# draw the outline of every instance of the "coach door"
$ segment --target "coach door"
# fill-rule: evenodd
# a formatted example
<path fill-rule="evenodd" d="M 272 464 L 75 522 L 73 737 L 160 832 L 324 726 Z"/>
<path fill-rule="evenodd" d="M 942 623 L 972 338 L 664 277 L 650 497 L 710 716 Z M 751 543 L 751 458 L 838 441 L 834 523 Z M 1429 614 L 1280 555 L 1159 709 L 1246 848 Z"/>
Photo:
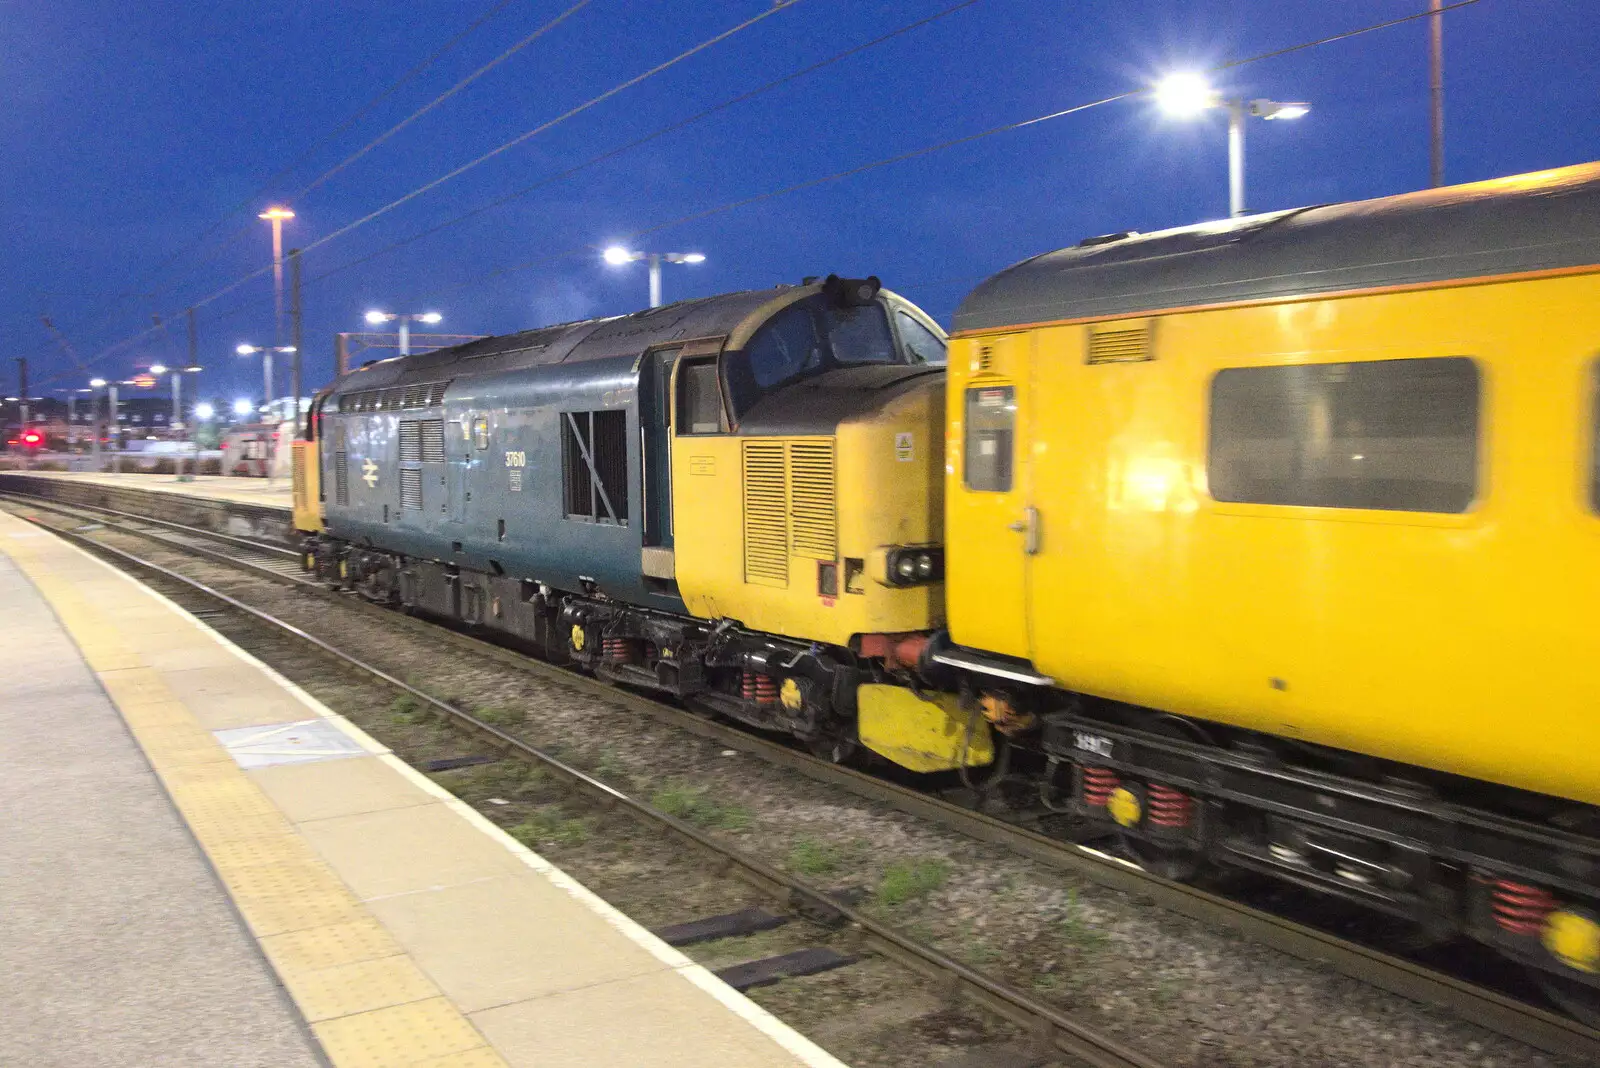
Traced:
<path fill-rule="evenodd" d="M 949 419 L 953 461 L 947 491 L 947 597 L 953 637 L 962 645 L 1011 656 L 1028 657 L 1030 648 L 1026 611 L 1030 559 L 1039 548 L 1042 531 L 1029 497 L 1030 469 L 1029 459 L 1031 334 L 1017 333 L 966 340 L 964 364 L 960 348 L 953 355 Z"/>

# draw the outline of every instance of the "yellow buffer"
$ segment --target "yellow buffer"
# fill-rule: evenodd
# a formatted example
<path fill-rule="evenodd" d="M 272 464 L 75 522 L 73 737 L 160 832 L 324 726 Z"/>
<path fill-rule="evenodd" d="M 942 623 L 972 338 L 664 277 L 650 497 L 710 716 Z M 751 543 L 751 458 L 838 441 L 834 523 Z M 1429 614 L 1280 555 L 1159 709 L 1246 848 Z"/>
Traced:
<path fill-rule="evenodd" d="M 861 741 L 868 748 L 899 765 L 918 772 L 950 771 L 963 766 L 986 766 L 994 760 L 994 748 L 990 724 L 975 710 L 969 715 L 962 712 L 955 695 L 940 694 L 927 701 L 903 686 L 864 684 L 858 687 L 858 730 Z"/>

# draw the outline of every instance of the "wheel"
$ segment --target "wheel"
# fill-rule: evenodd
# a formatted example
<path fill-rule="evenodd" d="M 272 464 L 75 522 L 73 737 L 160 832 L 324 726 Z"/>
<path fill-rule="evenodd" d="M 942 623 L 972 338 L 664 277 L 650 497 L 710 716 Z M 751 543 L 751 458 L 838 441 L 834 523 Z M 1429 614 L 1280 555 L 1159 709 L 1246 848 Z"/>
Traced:
<path fill-rule="evenodd" d="M 1569 1015 L 1589 1028 L 1600 1029 L 1600 990 L 1592 985 L 1535 967 L 1528 967 L 1529 972 L 1535 983 L 1547 997 Z"/>
<path fill-rule="evenodd" d="M 1121 831 L 1119 837 L 1120 852 L 1147 872 L 1175 882 L 1190 882 L 1202 871 L 1205 863 L 1204 854 L 1198 850 L 1188 848 L 1159 846 Z"/>

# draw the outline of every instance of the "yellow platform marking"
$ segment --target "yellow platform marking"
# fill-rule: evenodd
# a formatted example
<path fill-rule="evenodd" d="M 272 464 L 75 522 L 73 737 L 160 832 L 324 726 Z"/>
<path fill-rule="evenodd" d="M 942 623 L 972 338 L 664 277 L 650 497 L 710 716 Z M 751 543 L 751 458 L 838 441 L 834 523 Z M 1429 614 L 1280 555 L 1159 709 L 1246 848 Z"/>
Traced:
<path fill-rule="evenodd" d="M 466 1051 L 485 1044 L 476 1029 L 462 1017 L 453 1005 L 442 996 L 406 1005 L 381 1009 L 313 1024 L 313 1031 L 321 1041 L 330 1058 L 341 1068 L 389 1068 L 396 1065 L 412 1065 L 418 1061 Z"/>
<path fill-rule="evenodd" d="M 301 1012 L 336 1068 L 423 1068 L 504 1068 L 505 1062 L 487 1046 L 479 1031 L 439 991 L 265 794 L 170 687 L 157 661 L 175 671 L 184 664 L 182 631 L 165 643 L 146 640 L 139 612 L 121 613 L 133 589 L 107 567 L 79 568 L 86 559 L 72 552 L 63 561 L 60 541 L 41 539 L 39 546 L 9 538 L 3 548 L 47 600 L 124 719 Z M 203 634 L 198 624 L 188 623 L 190 634 Z"/>

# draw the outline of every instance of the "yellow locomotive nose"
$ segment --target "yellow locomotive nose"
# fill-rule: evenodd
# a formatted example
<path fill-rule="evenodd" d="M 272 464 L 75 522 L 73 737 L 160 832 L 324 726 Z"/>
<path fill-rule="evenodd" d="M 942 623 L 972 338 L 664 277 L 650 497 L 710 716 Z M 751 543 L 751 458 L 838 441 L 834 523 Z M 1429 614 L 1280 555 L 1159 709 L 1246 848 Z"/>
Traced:
<path fill-rule="evenodd" d="M 1542 937 L 1544 946 L 1566 966 L 1591 974 L 1600 972 L 1600 925 L 1595 919 L 1578 912 L 1562 910 L 1551 914 Z"/>
<path fill-rule="evenodd" d="M 1119 786 L 1110 796 L 1107 802 L 1107 811 L 1120 826 L 1131 828 L 1138 824 L 1142 817 L 1142 806 L 1137 795 L 1125 786 Z"/>

